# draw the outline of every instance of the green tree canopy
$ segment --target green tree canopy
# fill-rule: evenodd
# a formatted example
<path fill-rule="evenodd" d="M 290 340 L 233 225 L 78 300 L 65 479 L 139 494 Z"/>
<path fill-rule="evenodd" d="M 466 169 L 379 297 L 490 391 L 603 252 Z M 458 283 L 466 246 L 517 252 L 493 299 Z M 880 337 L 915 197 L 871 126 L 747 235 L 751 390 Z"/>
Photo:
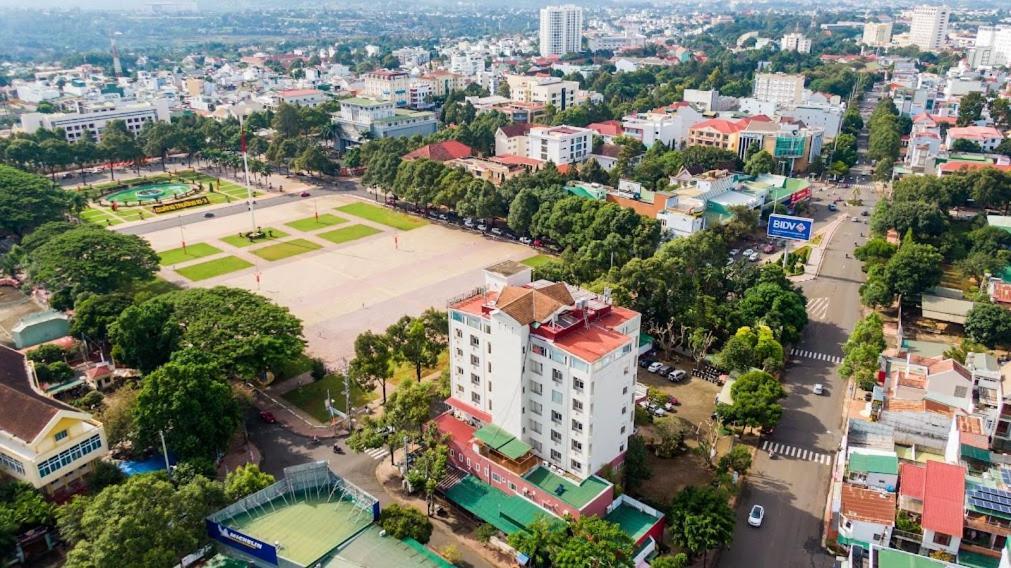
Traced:
<path fill-rule="evenodd" d="M 693 557 L 712 549 L 726 544 L 732 541 L 735 522 L 734 510 L 729 507 L 726 495 L 718 489 L 711 487 L 688 486 L 679 492 L 672 502 L 669 512 L 668 521 L 671 528 L 671 539 L 683 550 Z"/>
<path fill-rule="evenodd" d="M 731 388 L 733 404 L 729 405 L 721 403 L 717 405 L 717 412 L 725 422 L 744 427 L 754 427 L 770 428 L 775 426 L 781 417 L 783 409 L 778 401 L 785 397 L 786 393 L 778 379 L 769 374 L 762 371 L 752 371 L 742 375 L 736 380 Z"/>
<path fill-rule="evenodd" d="M 67 198 L 63 191 L 56 187 L 46 178 L 18 170 L 8 166 L 0 165 L 0 234 L 10 234 L 22 236 L 44 223 L 63 220 L 67 210 Z"/>
<path fill-rule="evenodd" d="M 992 348 L 1001 345 L 1011 344 L 1011 312 L 997 305 L 988 303 L 975 304 L 967 315 L 965 326 L 966 335 L 974 341 Z"/>
<path fill-rule="evenodd" d="M 244 497 L 257 492 L 269 486 L 275 482 L 274 476 L 268 473 L 261 471 L 256 464 L 250 463 L 240 466 L 232 471 L 228 472 L 224 483 L 225 493 L 229 500 L 236 501 Z"/>

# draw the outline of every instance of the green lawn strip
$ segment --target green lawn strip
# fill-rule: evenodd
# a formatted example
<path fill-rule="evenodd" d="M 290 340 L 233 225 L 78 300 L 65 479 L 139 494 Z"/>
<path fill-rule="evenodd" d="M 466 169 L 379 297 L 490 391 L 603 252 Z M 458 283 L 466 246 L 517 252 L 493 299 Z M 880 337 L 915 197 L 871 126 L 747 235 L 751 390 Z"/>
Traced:
<path fill-rule="evenodd" d="M 226 256 L 221 258 L 205 262 L 203 262 L 176 269 L 177 273 L 192 281 L 198 281 L 240 270 L 254 266 L 246 260 L 233 256 Z"/>
<path fill-rule="evenodd" d="M 400 230 L 411 230 L 426 225 L 426 220 L 390 210 L 380 206 L 359 202 L 337 207 L 338 210 L 381 224 Z"/>
<path fill-rule="evenodd" d="M 282 395 L 285 400 L 293 404 L 321 422 L 329 422 L 330 418 L 325 407 L 325 400 L 328 393 L 333 402 L 333 406 L 342 412 L 346 411 L 344 392 L 344 382 L 342 377 L 331 374 L 320 380 L 287 392 Z M 372 392 L 365 392 L 353 383 L 350 390 L 352 407 L 361 407 L 378 396 Z"/>
<path fill-rule="evenodd" d="M 340 244 L 383 232 L 375 228 L 365 225 L 355 224 L 335 230 L 317 234 L 316 236 L 330 241 L 336 244 Z"/>
<path fill-rule="evenodd" d="M 293 240 L 281 242 L 250 251 L 256 255 L 269 261 L 274 261 L 319 249 L 323 246 L 305 239 L 293 239 Z"/>
<path fill-rule="evenodd" d="M 521 261 L 521 263 L 532 268 L 538 268 L 556 259 L 553 256 L 544 254 L 538 254 Z"/>
<path fill-rule="evenodd" d="M 395 366 L 390 382 L 392 384 L 398 384 L 405 379 L 416 380 L 417 375 L 416 370 L 414 365 L 409 363 L 400 363 Z M 448 350 L 440 352 L 438 356 L 436 365 L 432 368 L 424 367 L 422 370 L 422 378 L 426 377 L 436 372 L 440 373 L 449 368 Z"/>
<path fill-rule="evenodd" d="M 264 227 L 262 231 L 269 235 L 263 239 L 252 241 L 240 235 L 231 235 L 220 238 L 220 240 L 230 245 L 241 248 L 260 243 L 287 237 L 287 233 L 278 230 L 271 227 Z"/>
<path fill-rule="evenodd" d="M 327 213 L 318 216 L 318 219 L 314 216 L 286 223 L 285 225 L 300 231 L 308 232 L 335 225 L 348 221 L 341 217 Z"/>
<path fill-rule="evenodd" d="M 196 243 L 187 246 L 184 250 L 182 247 L 159 252 L 160 262 L 161 265 L 172 265 L 208 256 L 222 252 L 220 249 L 206 243 Z"/>

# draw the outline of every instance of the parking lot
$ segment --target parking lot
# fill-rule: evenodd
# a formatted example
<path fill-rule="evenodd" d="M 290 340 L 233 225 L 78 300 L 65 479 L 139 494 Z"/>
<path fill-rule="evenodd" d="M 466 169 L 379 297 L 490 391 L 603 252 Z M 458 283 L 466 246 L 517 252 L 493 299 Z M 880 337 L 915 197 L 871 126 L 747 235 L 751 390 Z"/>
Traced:
<path fill-rule="evenodd" d="M 695 427 L 700 423 L 709 419 L 715 409 L 715 398 L 721 387 L 717 384 L 707 381 L 700 377 L 692 376 L 691 371 L 694 362 L 683 358 L 676 358 L 672 361 L 662 361 L 672 367 L 686 372 L 684 378 L 676 382 L 640 367 L 637 376 L 637 381 L 649 387 L 658 389 L 665 394 L 675 397 L 679 403 L 674 407 L 673 415 Z M 649 426 L 642 431 L 644 436 L 649 437 Z"/>

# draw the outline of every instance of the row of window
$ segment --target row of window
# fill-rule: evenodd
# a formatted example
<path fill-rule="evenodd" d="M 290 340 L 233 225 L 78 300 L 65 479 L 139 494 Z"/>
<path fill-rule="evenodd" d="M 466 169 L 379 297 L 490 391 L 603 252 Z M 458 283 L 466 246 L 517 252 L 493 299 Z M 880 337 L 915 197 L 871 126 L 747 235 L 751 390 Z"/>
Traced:
<path fill-rule="evenodd" d="M 22 462 L 0 451 L 0 467 L 17 473 L 23 476 L 25 472 L 24 466 Z"/>
<path fill-rule="evenodd" d="M 71 447 L 50 458 L 38 465 L 38 471 L 41 478 L 44 478 L 53 473 L 69 465 L 82 457 L 91 453 L 101 448 L 102 444 L 100 435 L 96 434 L 90 438 Z"/>

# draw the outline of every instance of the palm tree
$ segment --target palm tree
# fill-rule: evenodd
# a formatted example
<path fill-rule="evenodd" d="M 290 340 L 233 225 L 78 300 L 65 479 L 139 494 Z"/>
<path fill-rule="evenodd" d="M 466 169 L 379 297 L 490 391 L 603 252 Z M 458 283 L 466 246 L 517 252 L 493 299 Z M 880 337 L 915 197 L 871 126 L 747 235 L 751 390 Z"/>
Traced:
<path fill-rule="evenodd" d="M 88 200 L 86 196 L 79 191 L 70 191 L 66 193 L 68 211 L 76 218 L 79 218 L 80 213 L 88 207 Z"/>
<path fill-rule="evenodd" d="M 329 122 L 321 127 L 319 133 L 319 137 L 323 140 L 325 144 L 332 146 L 336 144 L 336 140 L 339 133 L 339 128 L 336 124 Z"/>

